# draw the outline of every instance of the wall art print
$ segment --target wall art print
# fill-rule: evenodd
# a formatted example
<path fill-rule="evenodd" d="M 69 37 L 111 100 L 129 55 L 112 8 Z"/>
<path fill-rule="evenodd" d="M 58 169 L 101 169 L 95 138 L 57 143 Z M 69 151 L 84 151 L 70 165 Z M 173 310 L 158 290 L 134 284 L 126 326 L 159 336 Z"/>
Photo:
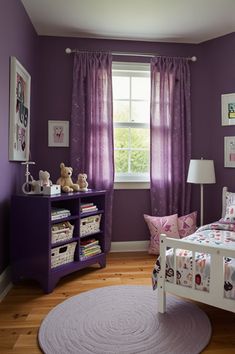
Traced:
<path fill-rule="evenodd" d="M 235 136 L 230 136 L 228 137 L 224 137 L 224 167 L 235 167 Z"/>
<path fill-rule="evenodd" d="M 27 161 L 29 158 L 30 132 L 30 100 L 31 80 L 31 76 L 14 56 L 12 56 L 10 66 L 11 64 L 10 75 L 10 108 L 9 131 L 9 161 Z"/>
<path fill-rule="evenodd" d="M 221 106 L 222 122 L 222 126 L 233 125 L 235 125 L 235 93 L 230 93 L 232 94 L 225 94 L 221 95 Z"/>
<path fill-rule="evenodd" d="M 48 146 L 51 147 L 68 147 L 69 145 L 69 121 L 63 121 L 49 120 L 48 123 Z"/>

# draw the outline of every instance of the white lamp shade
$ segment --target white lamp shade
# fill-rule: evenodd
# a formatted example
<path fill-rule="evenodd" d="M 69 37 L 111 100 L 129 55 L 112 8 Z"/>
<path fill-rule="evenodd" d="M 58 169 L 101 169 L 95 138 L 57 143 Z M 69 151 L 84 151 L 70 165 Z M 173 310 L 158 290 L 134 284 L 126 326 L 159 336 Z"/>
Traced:
<path fill-rule="evenodd" d="M 213 160 L 195 159 L 191 159 L 190 162 L 188 173 L 187 182 L 191 183 L 200 184 L 212 184 L 216 182 L 215 177 L 214 163 Z"/>

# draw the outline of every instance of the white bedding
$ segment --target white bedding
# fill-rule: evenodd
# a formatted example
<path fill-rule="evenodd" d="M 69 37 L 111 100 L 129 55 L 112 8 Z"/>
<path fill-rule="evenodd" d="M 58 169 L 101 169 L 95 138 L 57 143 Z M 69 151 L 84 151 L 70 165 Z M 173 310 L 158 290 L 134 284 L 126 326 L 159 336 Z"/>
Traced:
<path fill-rule="evenodd" d="M 193 287 L 198 290 L 209 292 L 210 286 L 210 255 L 205 253 L 196 253 L 195 256 L 195 280 L 192 279 L 192 252 L 188 250 L 176 249 L 176 284 L 188 287 Z M 230 223 L 228 224 L 218 222 L 206 225 L 197 230 L 197 232 L 183 239 L 189 242 L 203 245 L 216 246 L 235 251 L 235 224 Z M 224 283 L 220 285 L 224 287 L 224 297 L 235 299 L 235 258 L 224 257 Z M 166 251 L 166 281 L 173 283 L 174 279 L 174 253 L 172 248 Z M 158 275 L 161 265 L 161 261 L 159 256 L 154 267 L 152 279 L 153 279 L 153 288 L 156 289 L 158 281 Z"/>

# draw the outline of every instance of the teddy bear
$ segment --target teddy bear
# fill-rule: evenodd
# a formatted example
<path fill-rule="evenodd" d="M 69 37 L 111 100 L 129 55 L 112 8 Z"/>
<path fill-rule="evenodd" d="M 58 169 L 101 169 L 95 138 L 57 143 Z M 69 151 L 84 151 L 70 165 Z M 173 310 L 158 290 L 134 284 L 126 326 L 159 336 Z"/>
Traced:
<path fill-rule="evenodd" d="M 57 180 L 56 184 L 60 185 L 62 190 L 62 191 L 67 193 L 70 192 L 77 191 L 79 190 L 79 186 L 78 184 L 74 184 L 71 177 L 72 177 L 72 173 L 73 171 L 72 167 L 66 167 L 64 163 L 61 163 L 60 165 L 61 173 L 61 177 Z"/>
<path fill-rule="evenodd" d="M 39 173 L 39 180 L 40 186 L 50 186 L 52 185 L 52 181 L 50 179 L 50 173 L 47 171 L 40 170 Z"/>
<path fill-rule="evenodd" d="M 31 183 L 32 189 L 32 193 L 37 194 L 42 194 L 44 185 L 45 186 L 50 186 L 52 185 L 52 181 L 50 179 L 50 175 L 48 171 L 39 170 L 39 180 L 34 180 L 33 177 Z M 23 192 L 25 192 L 23 188 Z"/>
<path fill-rule="evenodd" d="M 77 181 L 78 186 L 79 184 L 79 190 L 82 191 L 88 191 L 88 183 L 86 179 L 87 179 L 87 175 L 84 173 L 80 173 L 78 176 Z"/>

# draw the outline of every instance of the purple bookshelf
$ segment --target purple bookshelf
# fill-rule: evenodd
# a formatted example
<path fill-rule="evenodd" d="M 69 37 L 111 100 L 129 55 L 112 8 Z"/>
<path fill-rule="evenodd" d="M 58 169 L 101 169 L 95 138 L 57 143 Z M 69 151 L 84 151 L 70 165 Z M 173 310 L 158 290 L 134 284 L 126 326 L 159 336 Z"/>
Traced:
<path fill-rule="evenodd" d="M 33 279 L 38 281 L 45 293 L 51 293 L 61 278 L 71 273 L 96 263 L 100 264 L 101 267 L 105 267 L 106 263 L 105 244 L 105 207 L 106 191 L 101 191 L 89 190 L 91 191 L 65 194 L 53 196 L 25 195 L 17 195 L 12 197 L 11 206 L 11 222 L 10 247 L 12 278 L 13 283 L 17 284 L 24 279 Z M 100 253 L 89 257 L 84 260 L 80 260 L 80 241 L 90 237 L 94 238 L 99 241 Z M 62 231 L 64 239 L 52 243 L 52 227 L 57 225 Z M 51 211 L 65 209 L 70 211 L 70 215 L 64 217 L 60 216 L 58 220 L 51 220 Z M 98 207 L 94 212 L 84 213 L 81 212 L 81 205 L 85 203 L 92 203 Z M 69 222 L 72 226 L 72 235 L 68 233 L 66 228 Z"/>

